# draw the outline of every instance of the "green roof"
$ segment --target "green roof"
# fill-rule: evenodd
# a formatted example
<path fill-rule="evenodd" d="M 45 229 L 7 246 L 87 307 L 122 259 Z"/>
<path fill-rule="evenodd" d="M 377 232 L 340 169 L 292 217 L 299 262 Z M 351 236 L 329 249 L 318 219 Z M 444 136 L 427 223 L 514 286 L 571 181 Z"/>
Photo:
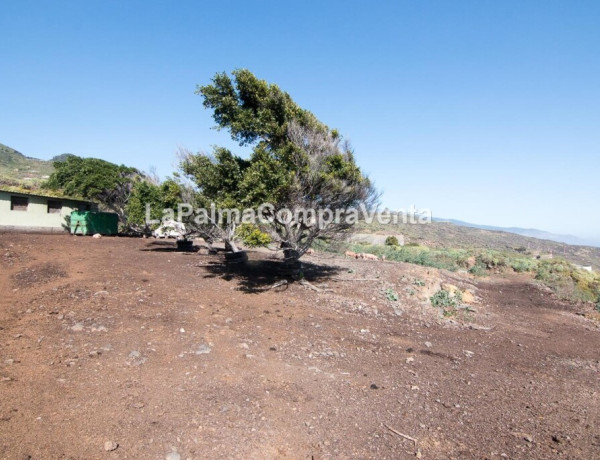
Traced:
<path fill-rule="evenodd" d="M 48 190 L 32 190 L 21 187 L 15 186 L 0 186 L 0 192 L 4 192 L 24 195 L 41 197 L 48 198 L 56 198 L 80 202 L 93 203 L 93 201 L 84 199 L 80 197 L 66 196 L 58 191 Z"/>

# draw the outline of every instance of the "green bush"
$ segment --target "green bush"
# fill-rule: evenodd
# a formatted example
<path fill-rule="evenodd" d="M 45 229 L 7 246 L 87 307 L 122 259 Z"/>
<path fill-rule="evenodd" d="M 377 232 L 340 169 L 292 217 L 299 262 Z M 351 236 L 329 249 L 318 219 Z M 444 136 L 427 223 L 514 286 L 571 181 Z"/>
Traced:
<path fill-rule="evenodd" d="M 457 309 L 460 305 L 462 301 L 462 291 L 457 290 L 452 293 L 442 289 L 436 292 L 430 299 L 432 305 L 437 308 L 441 309 L 445 317 L 454 315 L 457 313 Z"/>
<path fill-rule="evenodd" d="M 261 231 L 257 226 L 250 224 L 243 224 L 238 227 L 236 231 L 236 235 L 241 238 L 245 245 L 249 247 L 257 247 L 266 246 L 271 243 L 272 239 L 267 233 Z"/>
<path fill-rule="evenodd" d="M 459 305 L 462 300 L 462 294 L 459 294 L 460 291 L 456 291 L 454 295 L 449 292 L 445 290 L 438 290 L 430 299 L 431 303 L 434 307 L 443 309 L 448 308 L 455 308 Z"/>
<path fill-rule="evenodd" d="M 474 266 L 469 269 L 469 273 L 473 274 L 475 276 L 480 276 L 480 277 L 489 275 L 488 274 L 488 270 L 487 272 L 486 267 L 480 264 L 475 264 Z"/>
<path fill-rule="evenodd" d="M 535 278 L 549 287 L 561 298 L 569 300 L 596 301 L 600 295 L 600 277 L 596 274 L 580 270 L 576 268 L 568 262 L 560 259 L 554 259 L 550 260 L 544 260 L 539 262 Z"/>
<path fill-rule="evenodd" d="M 497 251 L 487 250 L 478 255 L 476 259 L 479 264 L 485 265 L 489 269 L 494 269 L 506 267 L 509 265 L 509 258 L 503 254 Z"/>
<path fill-rule="evenodd" d="M 396 236 L 388 236 L 385 241 L 385 245 L 388 246 L 398 246 L 399 244 L 398 240 Z"/>
<path fill-rule="evenodd" d="M 511 261 L 510 265 L 512 269 L 516 272 L 530 272 L 534 271 L 537 266 L 537 262 L 535 260 L 523 258 L 519 258 Z"/>
<path fill-rule="evenodd" d="M 387 300 L 392 301 L 398 301 L 399 299 L 398 294 L 393 290 L 389 288 L 384 291 L 384 295 L 386 296 Z"/>

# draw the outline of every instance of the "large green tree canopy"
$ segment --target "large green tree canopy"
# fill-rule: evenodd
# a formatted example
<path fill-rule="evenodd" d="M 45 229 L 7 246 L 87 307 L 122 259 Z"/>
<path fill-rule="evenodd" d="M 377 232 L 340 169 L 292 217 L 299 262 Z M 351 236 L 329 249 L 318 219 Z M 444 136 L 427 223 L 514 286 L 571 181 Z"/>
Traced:
<path fill-rule="evenodd" d="M 249 162 L 244 163 L 243 177 L 238 182 L 240 199 L 246 206 L 266 201 L 286 204 L 296 181 L 304 179 L 311 165 L 310 158 L 314 159 L 326 153 L 330 156 L 321 167 L 322 178 L 355 183 L 368 182 L 357 167 L 351 149 L 338 149 L 341 139 L 337 130 L 331 130 L 310 112 L 298 106 L 288 94 L 275 85 L 259 79 L 247 69 L 232 71 L 233 79 L 225 73 L 216 74 L 210 85 L 198 86 L 196 93 L 202 96 L 205 107 L 211 109 L 218 129 L 227 129 L 233 138 L 242 145 L 253 144 L 254 148 Z M 213 160 L 215 164 L 220 164 L 219 153 L 217 150 Z M 195 179 L 201 179 L 198 185 L 202 187 L 206 180 L 196 174 Z M 241 158 L 232 156 L 234 162 L 241 162 Z M 318 190 L 313 189 L 314 195 L 318 195 Z M 294 132 L 289 134 L 292 127 Z"/>
<path fill-rule="evenodd" d="M 117 165 L 104 160 L 93 158 L 82 158 L 71 154 L 63 161 L 54 162 L 55 170 L 45 185 L 51 189 L 60 189 L 66 194 L 93 200 L 101 200 L 111 191 L 119 188 L 128 183 L 139 173 L 136 169 L 122 165 Z"/>
<path fill-rule="evenodd" d="M 286 208 L 292 210 L 302 208 L 342 210 L 362 204 L 369 206 L 376 202 L 376 193 L 370 181 L 359 169 L 349 144 L 342 143 L 338 131 L 329 129 L 310 112 L 298 106 L 288 94 L 275 85 L 259 79 L 248 70 L 242 69 L 232 72 L 232 77 L 225 73 L 216 73 L 211 84 L 197 87 L 197 93 L 203 97 L 204 106 L 212 110 L 217 129 L 227 129 L 234 140 L 243 145 L 252 145 L 253 149 L 249 159 L 245 160 L 220 147 L 216 147 L 212 155 L 204 154 L 188 155 L 182 163 L 182 171 L 196 183 L 199 195 L 207 202 L 234 207 L 255 207 L 266 202 L 273 204 L 275 209 Z M 284 247 L 291 248 L 300 256 L 317 237 L 331 236 L 351 227 L 345 219 L 337 225 L 315 226 L 305 219 L 286 223 L 275 219 L 271 228 Z"/>
<path fill-rule="evenodd" d="M 125 231 L 142 232 L 147 232 L 148 228 L 146 220 L 147 215 L 146 206 L 149 206 L 149 216 L 153 219 L 160 219 L 165 208 L 176 209 L 181 200 L 182 190 L 181 185 L 171 178 L 161 184 L 134 168 L 123 165 L 114 164 L 104 160 L 92 158 L 83 158 L 71 154 L 63 161 L 58 161 L 54 163 L 55 170 L 46 183 L 45 187 L 61 191 L 66 194 L 81 197 L 98 202 L 104 208 L 117 213 Z"/>
<path fill-rule="evenodd" d="M 294 119 L 305 125 L 318 125 L 326 129 L 310 112 L 299 107 L 286 92 L 282 91 L 278 86 L 259 79 L 246 69 L 232 71 L 233 80 L 225 73 L 219 73 L 214 76 L 212 84 L 198 87 L 196 93 L 204 97 L 204 107 L 212 110 L 214 119 L 219 129 L 228 129 L 232 137 L 242 145 L 255 143 L 259 139 L 272 148 L 277 148 L 287 143 L 287 123 Z"/>

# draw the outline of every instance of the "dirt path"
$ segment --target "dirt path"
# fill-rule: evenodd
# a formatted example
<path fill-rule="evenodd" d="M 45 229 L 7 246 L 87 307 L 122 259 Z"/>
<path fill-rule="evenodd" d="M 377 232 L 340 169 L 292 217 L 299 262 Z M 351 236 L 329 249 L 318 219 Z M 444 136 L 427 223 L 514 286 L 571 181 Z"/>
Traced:
<path fill-rule="evenodd" d="M 173 252 L 170 245 L 148 240 L 54 236 L 0 235 L 0 458 L 140 459 L 265 458 L 550 458 L 600 458 L 599 355 L 600 336 L 597 324 L 588 317 L 592 307 L 565 305 L 521 276 L 478 280 L 462 275 L 402 264 L 308 257 L 307 278 L 326 292 L 317 292 L 299 285 L 267 290 L 276 278 L 267 271 L 276 262 L 264 261 L 264 254 L 251 254 L 250 270 L 240 273 L 224 267 L 220 256 Z M 426 301 L 443 280 L 474 289 L 479 299 L 474 312 L 449 322 Z M 398 294 L 399 302 L 387 300 L 385 291 L 391 289 Z M 118 444 L 115 450 L 105 451 L 106 441 Z M 395 432 L 417 439 L 417 444 Z"/>

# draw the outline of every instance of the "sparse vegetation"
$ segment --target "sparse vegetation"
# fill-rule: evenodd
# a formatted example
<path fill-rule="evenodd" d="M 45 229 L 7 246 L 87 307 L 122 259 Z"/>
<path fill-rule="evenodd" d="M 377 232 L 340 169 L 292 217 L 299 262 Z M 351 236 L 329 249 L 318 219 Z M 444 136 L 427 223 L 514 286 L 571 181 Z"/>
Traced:
<path fill-rule="evenodd" d="M 357 225 L 357 231 L 363 233 L 373 233 L 392 232 L 403 235 L 406 243 L 404 247 L 415 246 L 427 246 L 433 249 L 442 249 L 489 250 L 501 252 L 516 253 L 532 258 L 539 254 L 553 254 L 579 265 L 591 265 L 600 272 L 600 247 L 577 246 L 500 231 L 479 229 L 461 226 L 446 222 L 434 222 L 424 225 L 416 225 L 400 223 L 391 227 L 374 221 L 370 223 L 362 222 Z"/>
<path fill-rule="evenodd" d="M 535 278 L 552 289 L 559 297 L 563 299 L 587 301 L 593 302 L 600 297 L 600 276 L 597 274 L 578 269 L 566 261 L 559 259 L 545 260 L 538 262 L 535 272 Z"/>
<path fill-rule="evenodd" d="M 442 289 L 434 294 L 430 299 L 431 303 L 434 307 L 439 308 L 443 311 L 443 316 L 453 316 L 460 305 L 462 301 L 462 292 L 459 290 L 455 290 L 454 292 L 450 292 L 446 290 Z"/>
<path fill-rule="evenodd" d="M 37 188 L 43 180 L 52 173 L 54 169 L 52 161 L 46 161 L 28 157 L 17 151 L 5 145 L 0 144 L 0 185 L 23 186 L 29 188 Z"/>
<path fill-rule="evenodd" d="M 519 251 L 497 251 L 489 249 L 453 249 L 403 246 L 403 247 L 369 245 L 365 244 L 354 244 L 344 248 L 357 252 L 371 253 L 380 257 L 385 254 L 386 260 L 409 263 L 452 271 L 465 270 L 476 276 L 487 276 L 494 273 L 529 273 L 536 279 L 553 290 L 559 298 L 567 300 L 595 302 L 600 296 L 600 275 L 595 272 L 589 272 L 578 268 L 566 260 L 558 258 L 550 259 L 537 259 L 530 255 L 526 255 Z M 470 265 L 474 259 L 474 264 Z"/>
<path fill-rule="evenodd" d="M 398 295 L 393 289 L 389 288 L 384 291 L 384 294 L 387 300 L 397 302 L 399 299 Z"/>

